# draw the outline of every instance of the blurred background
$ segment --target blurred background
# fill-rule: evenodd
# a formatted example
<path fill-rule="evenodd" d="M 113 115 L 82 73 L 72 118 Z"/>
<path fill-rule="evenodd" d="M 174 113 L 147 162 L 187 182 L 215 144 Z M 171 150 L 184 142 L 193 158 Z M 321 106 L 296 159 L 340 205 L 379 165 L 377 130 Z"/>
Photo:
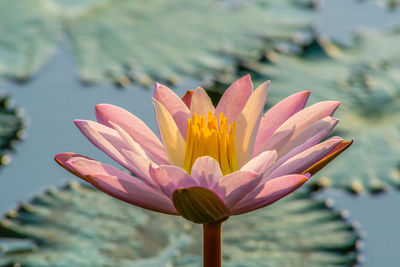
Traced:
<path fill-rule="evenodd" d="M 56 225 L 60 220 L 51 221 L 53 209 L 68 210 L 70 206 L 38 201 L 35 196 L 48 194 L 47 188 L 59 188 L 75 178 L 53 162 L 53 155 L 62 152 L 75 152 L 116 165 L 86 140 L 74 126 L 73 119 L 94 119 L 94 105 L 101 103 L 110 103 L 127 109 L 156 131 L 151 98 L 155 80 L 168 85 L 181 97 L 187 90 L 202 86 L 217 100 L 226 87 L 240 76 L 250 73 L 255 86 L 266 80 L 272 81 L 267 103 L 271 106 L 292 93 L 304 90 L 312 91 L 310 103 L 326 100 L 339 100 L 342 104 L 335 116 L 341 120 L 335 135 L 354 140 L 354 145 L 332 164 L 313 178 L 300 194 L 311 203 L 323 203 L 324 209 L 315 204 L 303 207 L 302 212 L 287 221 L 287 229 L 270 227 L 278 241 L 265 241 L 265 251 L 275 251 L 270 258 L 262 247 L 252 256 L 256 261 L 230 258 L 229 253 L 246 254 L 246 247 L 226 246 L 227 266 L 397 266 L 400 241 L 398 204 L 400 200 L 400 19 L 400 2 L 395 0 L 324 0 L 208 0 L 204 1 L 54 0 L 0 0 L 0 7 L 0 162 L 0 212 L 4 218 L 0 222 L 0 267 L 19 263 L 23 266 L 90 266 L 83 260 L 85 248 L 68 250 L 68 255 L 49 249 L 48 245 L 56 242 L 57 238 L 43 234 L 43 227 L 62 235 Z M 184 261 L 176 252 L 167 253 L 183 240 L 179 239 L 172 246 L 156 247 L 154 256 L 151 252 L 133 254 L 132 259 L 114 266 L 166 266 L 171 262 L 177 266 L 198 266 L 198 255 Z M 302 229 L 290 229 L 302 218 L 314 217 L 309 227 L 320 224 L 336 225 L 314 233 L 304 229 L 306 236 L 291 238 Z M 266 225 L 256 231 L 268 231 L 269 223 L 257 214 L 253 222 Z M 95 243 L 104 237 L 92 234 L 85 237 Z M 147 244 L 157 243 L 157 238 L 149 234 Z M 118 258 L 118 252 L 108 256 L 100 251 L 101 257 Z M 84 236 L 86 227 L 71 233 Z M 62 219 L 73 222 L 78 214 Z M 335 239 L 335 231 L 340 231 L 340 240 Z M 129 243 L 129 250 L 140 249 Z M 327 213 L 319 217 L 320 208 Z M 232 230 L 227 226 L 226 238 Z M 93 215 L 92 220 L 103 220 Z M 57 261 L 48 255 L 57 255 Z M 301 250 L 303 240 L 306 248 Z M 155 261 L 140 261 L 148 258 Z"/>

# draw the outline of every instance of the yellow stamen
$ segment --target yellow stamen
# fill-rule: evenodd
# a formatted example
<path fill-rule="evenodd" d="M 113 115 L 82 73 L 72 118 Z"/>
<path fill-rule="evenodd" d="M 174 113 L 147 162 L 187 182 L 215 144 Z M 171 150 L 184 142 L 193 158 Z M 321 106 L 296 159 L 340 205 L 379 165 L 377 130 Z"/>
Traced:
<path fill-rule="evenodd" d="M 235 122 L 231 123 L 228 128 L 226 117 L 221 112 L 219 118 L 219 124 L 215 115 L 211 111 L 207 113 L 207 118 L 201 115 L 198 115 L 194 113 L 192 119 L 188 119 L 186 141 L 186 151 L 184 164 L 184 168 L 189 174 L 192 167 L 197 158 L 204 156 L 209 156 L 215 159 L 219 164 L 223 175 L 231 173 L 239 169 L 238 168 L 235 145 Z"/>

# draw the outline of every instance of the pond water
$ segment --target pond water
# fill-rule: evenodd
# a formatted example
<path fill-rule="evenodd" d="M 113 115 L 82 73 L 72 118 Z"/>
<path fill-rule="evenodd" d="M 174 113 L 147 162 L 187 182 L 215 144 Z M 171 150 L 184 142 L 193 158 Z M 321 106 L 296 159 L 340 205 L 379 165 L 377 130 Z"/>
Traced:
<path fill-rule="evenodd" d="M 27 200 L 47 187 L 60 185 L 74 177 L 53 162 L 53 155 L 62 152 L 75 152 L 87 155 L 104 162 L 112 163 L 104 154 L 92 146 L 81 134 L 71 121 L 76 118 L 94 120 L 94 105 L 101 103 L 111 103 L 127 109 L 139 117 L 154 130 L 156 129 L 151 100 L 152 90 L 139 87 L 132 87 L 125 89 L 116 89 L 111 85 L 102 85 L 84 86 L 79 82 L 69 48 L 65 44 L 41 72 L 32 80 L 25 84 L 17 84 L 5 81 L 0 82 L 0 89 L 12 98 L 18 107 L 23 107 L 28 124 L 26 128 L 27 135 L 23 142 L 17 144 L 16 153 L 11 154 L 12 162 L 0 171 L 0 214 L 14 208 L 17 202 Z M 398 228 L 400 217 L 396 203 L 400 203 L 400 192 L 391 192 L 376 196 L 365 196 L 356 197 L 340 192 L 329 191 L 319 194 L 319 198 L 328 197 L 334 199 L 336 209 L 347 209 L 349 213 L 349 220 L 359 222 L 361 232 L 365 232 L 363 254 L 364 259 L 363 266 L 398 266 L 398 256 L 400 244 L 400 232 Z M 383 28 L 400 23 L 399 12 L 390 12 L 380 8 L 372 3 L 364 4 L 360 1 L 337 0 L 325 2 L 318 19 L 318 24 L 324 33 L 336 38 L 348 38 L 354 27 L 366 26 Z M 186 79 L 176 90 L 180 96 L 188 89 L 194 89 L 198 82 Z"/>

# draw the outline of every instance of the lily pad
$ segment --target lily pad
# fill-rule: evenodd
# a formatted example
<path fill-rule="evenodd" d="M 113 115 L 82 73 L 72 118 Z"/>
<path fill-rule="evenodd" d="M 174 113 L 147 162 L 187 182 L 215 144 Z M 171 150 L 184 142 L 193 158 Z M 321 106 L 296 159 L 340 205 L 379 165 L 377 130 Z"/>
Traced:
<path fill-rule="evenodd" d="M 255 79 L 254 83 L 259 84 L 264 81 L 270 79 L 272 83 L 267 102 L 271 105 L 297 91 L 308 90 L 312 92 L 310 102 L 329 100 L 339 100 L 342 104 L 334 115 L 341 120 L 337 128 L 336 134 L 348 139 L 354 139 L 354 145 L 320 173 L 324 175 L 318 179 L 311 179 L 310 184 L 317 186 L 330 186 L 338 188 L 344 188 L 357 193 L 367 190 L 371 192 L 380 192 L 391 187 L 400 188 L 400 176 L 398 167 L 400 162 L 400 48 L 400 33 L 395 31 L 385 33 L 367 32 L 360 33 L 355 37 L 353 45 L 349 47 L 343 47 L 326 40 L 314 39 L 309 45 L 304 47 L 301 56 L 275 54 L 273 60 L 253 62 L 244 62 L 242 69 L 252 72 Z M 219 83 L 228 84 L 237 77 L 221 76 Z M 218 85 L 214 90 L 220 92 Z"/>
<path fill-rule="evenodd" d="M 57 13 L 47 1 L 37 0 L 1 0 L 0 5 L 0 74 L 20 81 L 24 81 L 40 70 L 40 69 L 53 54 L 61 39 L 62 35 L 61 22 Z"/>
<path fill-rule="evenodd" d="M 14 251 L 10 248 L 4 252 L 0 260 L 0 266 L 10 266 L 14 264 L 25 266 L 167 266 L 170 262 L 175 266 L 201 266 L 202 236 L 202 229 L 201 225 L 191 223 L 180 217 L 154 213 L 128 205 L 91 188 L 72 182 L 61 190 L 53 189 L 35 198 L 28 204 L 22 204 L 17 210 L 9 212 L 5 218 L 0 221 L 0 238 L 13 238 L 14 245 L 17 239 L 22 243 Z M 223 225 L 223 256 L 224 266 L 349 266 L 357 261 L 357 247 L 359 236 L 352 225 L 324 203 L 309 198 L 309 194 L 297 193 L 267 208 L 245 215 L 231 217 Z M 25 251 L 20 251 L 25 246 Z"/>
<path fill-rule="evenodd" d="M 6 96 L 0 96 L 0 165 L 5 165 L 9 163 L 10 159 L 7 153 L 13 148 L 13 144 L 18 140 L 22 139 L 24 135 L 24 131 L 23 130 L 24 124 L 22 119 L 17 108 L 10 107 L 9 102 L 9 98 Z"/>
<path fill-rule="evenodd" d="M 374 1 L 381 5 L 391 9 L 395 9 L 400 7 L 400 0 L 372 0 Z M 371 0 L 361 0 L 364 1 L 373 1 Z"/>
<path fill-rule="evenodd" d="M 235 0 L 211 0 L 197 1 L 181 0 L 172 2 L 160 0 L 147 1 L 129 0 L 34 0 L 30 1 L 18 0 L 5 0 L 0 2 L 0 71 L 8 76 L 25 79 L 38 71 L 41 66 L 46 62 L 65 33 L 71 44 L 82 80 L 88 82 L 110 80 L 122 86 L 129 84 L 132 80 L 147 85 L 152 84 L 152 79 L 177 82 L 184 73 L 207 79 L 216 70 L 232 70 L 233 59 L 237 57 L 258 57 L 267 49 L 291 50 L 295 48 L 292 40 L 297 32 L 308 29 L 314 14 L 312 0 L 257 0 L 253 1 Z"/>

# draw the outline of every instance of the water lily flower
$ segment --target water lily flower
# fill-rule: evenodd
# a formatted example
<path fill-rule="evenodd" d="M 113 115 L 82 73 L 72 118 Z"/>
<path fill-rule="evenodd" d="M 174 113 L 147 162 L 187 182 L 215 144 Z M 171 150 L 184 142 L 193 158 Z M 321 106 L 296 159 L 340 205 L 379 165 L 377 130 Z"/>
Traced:
<path fill-rule="evenodd" d="M 198 88 L 194 91 L 190 91 L 181 99 L 174 92 L 164 85 L 156 84 L 153 100 L 154 108 L 161 140 L 139 119 L 124 109 L 108 104 L 97 105 L 95 109 L 97 122 L 85 120 L 75 120 L 75 124 L 90 142 L 136 176 L 131 175 L 114 167 L 81 155 L 72 153 L 63 153 L 55 156 L 55 160 L 67 170 L 88 182 L 100 190 L 118 199 L 143 208 L 167 214 L 180 215 L 193 222 L 208 225 L 218 224 L 230 216 L 246 213 L 269 205 L 294 191 L 351 144 L 336 136 L 323 140 L 339 122 L 332 115 L 340 103 L 333 101 L 320 102 L 305 108 L 310 92 L 306 91 L 297 93 L 281 101 L 263 114 L 268 89 L 270 85 L 269 80 L 254 89 L 249 74 L 233 83 L 225 92 L 215 108 L 204 89 Z"/>
<path fill-rule="evenodd" d="M 331 116 L 339 105 L 336 101 L 320 102 L 304 109 L 310 92 L 300 92 L 288 97 L 263 114 L 264 107 L 270 82 L 262 83 L 254 92 L 250 76 L 246 75 L 228 87 L 215 109 L 205 90 L 200 88 L 186 94 L 183 101 L 170 89 L 160 84 L 156 84 L 153 101 L 158 127 L 162 141 L 139 119 L 124 109 L 108 104 L 97 105 L 95 109 L 97 121 L 75 120 L 75 124 L 84 135 L 97 147 L 128 170 L 135 174 L 137 178 L 116 168 L 81 155 L 72 153 L 63 153 L 55 156 L 55 160 L 65 168 L 109 195 L 140 207 L 168 214 L 181 215 L 192 221 L 202 223 L 220 220 L 229 216 L 245 213 L 268 205 L 285 196 L 299 187 L 350 144 L 339 137 L 333 137 L 321 142 L 333 129 L 339 121 Z M 187 209 L 189 205 L 203 205 L 195 201 L 213 201 L 212 205 L 198 212 L 199 219 Z M 212 211 L 216 206 L 222 210 Z"/>

